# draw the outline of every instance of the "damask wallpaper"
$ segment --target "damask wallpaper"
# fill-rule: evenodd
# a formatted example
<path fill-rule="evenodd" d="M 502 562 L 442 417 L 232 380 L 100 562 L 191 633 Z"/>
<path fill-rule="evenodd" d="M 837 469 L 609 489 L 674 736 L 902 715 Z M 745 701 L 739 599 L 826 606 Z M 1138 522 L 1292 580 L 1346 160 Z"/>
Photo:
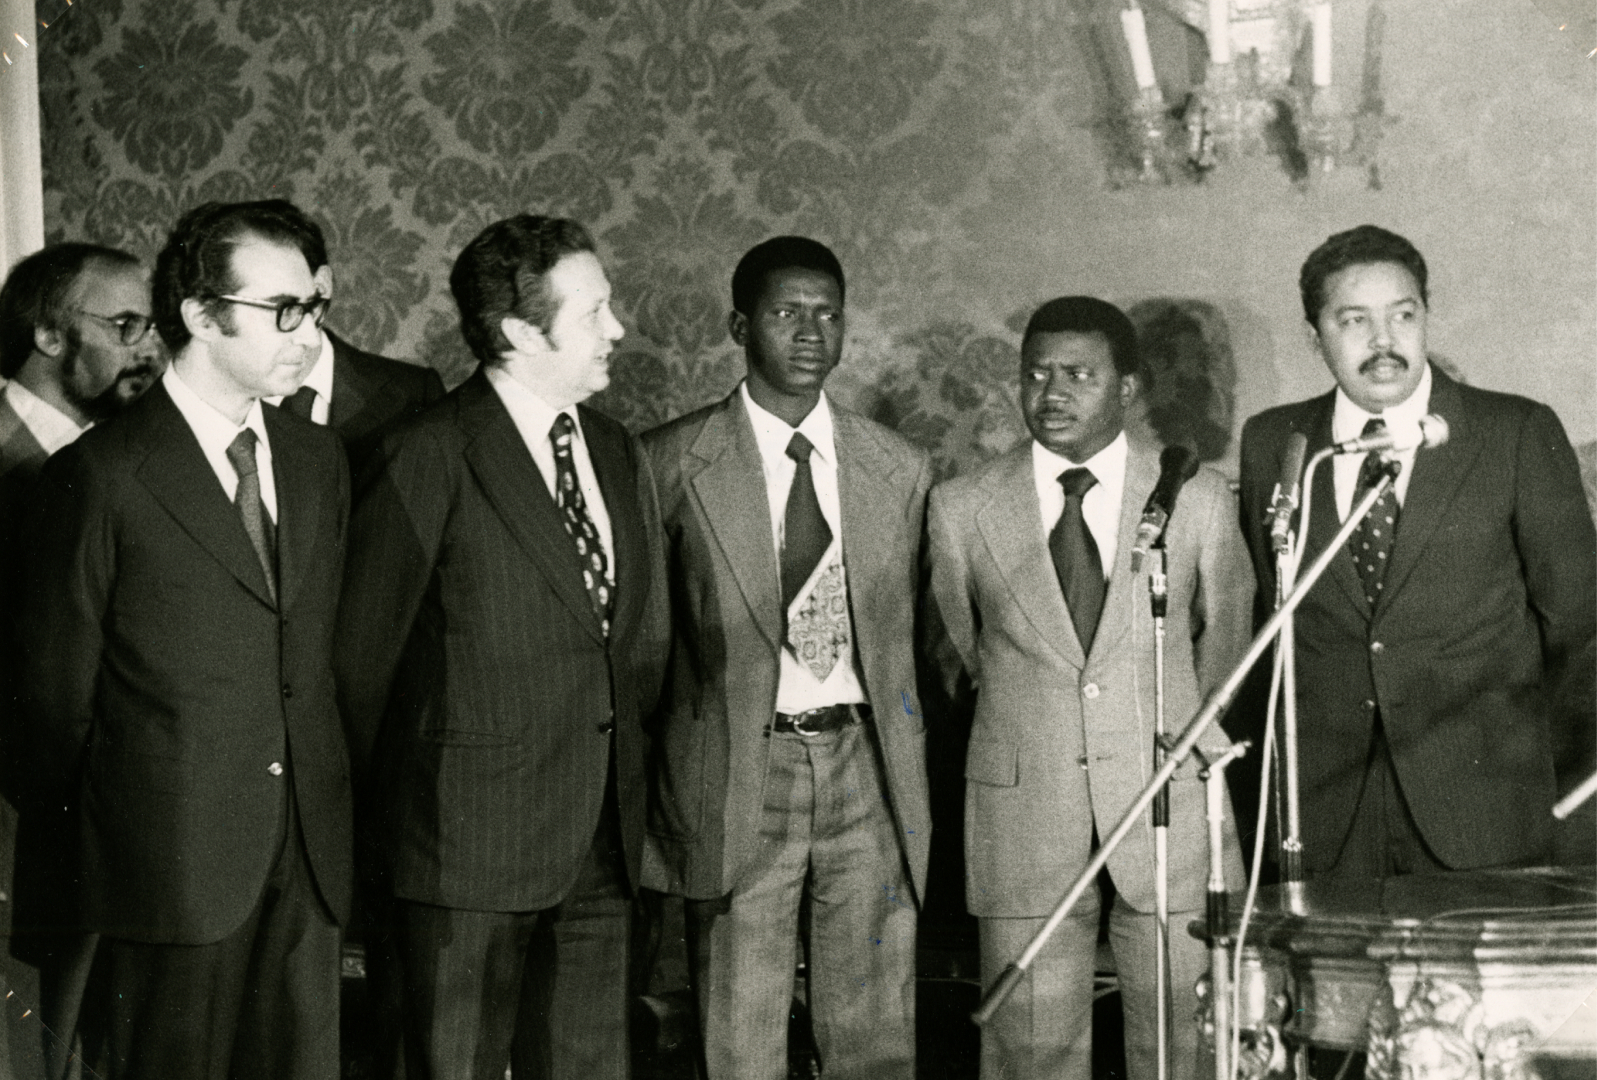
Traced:
<path fill-rule="evenodd" d="M 1241 170 L 1206 193 L 1116 189 L 1115 102 L 1128 77 L 1113 4 L 1073 0 L 80 0 L 41 0 L 40 65 L 48 235 L 111 242 L 152 258 L 177 214 L 202 200 L 290 196 L 326 228 L 337 282 L 331 323 L 361 346 L 437 366 L 452 384 L 470 370 L 446 281 L 455 254 L 486 222 L 524 209 L 575 216 L 596 233 L 626 329 L 601 406 L 639 430 L 725 394 L 742 366 L 724 328 L 731 268 L 746 247 L 776 232 L 809 233 L 834 247 L 848 272 L 849 337 L 835 393 L 933 450 L 945 474 L 1007 447 L 1023 434 L 1014 395 L 1017 330 L 1035 303 L 1062 292 L 1093 291 L 1127 305 L 1166 296 L 1146 317 L 1185 317 L 1205 340 L 1197 364 L 1206 456 L 1226 454 L 1227 430 L 1254 409 L 1318 388 L 1324 370 L 1277 345 L 1301 333 L 1293 310 L 1296 263 L 1326 233 L 1369 219 L 1404 230 L 1447 261 L 1458 246 L 1441 222 L 1508 187 L 1511 160 L 1488 141 L 1486 173 L 1463 181 L 1410 168 L 1398 138 L 1382 193 L 1351 181 L 1304 195 L 1273 170 Z M 1397 8 L 1388 22 L 1389 95 L 1421 141 L 1447 125 L 1454 105 L 1431 102 L 1437 82 L 1404 81 L 1404 73 L 1454 72 L 1459 43 L 1431 41 Z M 1537 250 L 1549 276 L 1591 259 L 1591 216 L 1564 187 L 1589 154 L 1564 148 L 1521 183 L 1563 236 L 1556 258 Z M 1554 93 L 1507 70 L 1479 93 L 1536 94 L 1553 145 L 1575 128 L 1582 82 L 1553 68 Z M 1592 303 L 1577 298 L 1570 326 L 1554 334 L 1555 363 L 1587 362 L 1580 340 Z M 1365 0 L 1345 0 L 1337 53 L 1356 71 Z M 1473 216 L 1480 245 L 1512 228 L 1495 203 Z M 1190 396 L 1192 355 L 1165 391 L 1166 413 Z M 1464 280 L 1503 252 L 1463 250 Z M 1542 235 L 1518 221 L 1513 243 L 1536 246 Z M 1560 280 L 1576 297 L 1590 272 L 1580 268 Z M 1584 401 L 1565 416 L 1590 427 L 1592 407 Z M 1536 36 L 1520 44 L 1526 56 L 1548 47 Z M 1475 380 L 1494 382 L 1490 359 Z"/>

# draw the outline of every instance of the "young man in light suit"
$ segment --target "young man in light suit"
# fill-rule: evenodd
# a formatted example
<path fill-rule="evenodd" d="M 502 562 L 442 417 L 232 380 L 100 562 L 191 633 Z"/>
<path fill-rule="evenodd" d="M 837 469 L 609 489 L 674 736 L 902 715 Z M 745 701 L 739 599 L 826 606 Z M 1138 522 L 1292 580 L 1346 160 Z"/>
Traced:
<path fill-rule="evenodd" d="M 1159 447 L 1128 441 L 1122 421 L 1137 389 L 1135 331 L 1120 310 L 1098 299 L 1071 296 L 1046 303 L 1031 318 L 1021 346 L 1021 406 L 1033 438 L 974 474 L 940 484 L 929 501 L 930 650 L 942 660 L 949 693 L 969 679 L 977 695 L 966 766 L 967 904 L 979 921 L 983 983 L 989 987 L 1029 942 L 1152 774 L 1154 657 L 1147 573 L 1132 575 L 1129 555 L 1142 507 L 1159 478 Z M 1168 525 L 1167 718 L 1173 732 L 1197 711 L 1203 695 L 1226 675 L 1247 645 L 1253 592 L 1231 495 L 1219 474 L 1203 469 L 1184 486 Z M 1088 1078 L 1091 1070 L 1091 1002 L 1100 905 L 1090 889 L 983 1035 L 983 1078 Z M 1152 1080 L 1156 1073 L 1153 831 L 1146 819 L 1110 857 L 1107 869 L 1116 891 L 1109 922 L 1126 1019 L 1127 1056 L 1131 1080 Z M 1204 966 L 1204 949 L 1183 928 L 1203 903 L 1207 858 L 1203 788 L 1190 761 L 1171 779 L 1170 879 L 1174 1078 L 1191 1079 L 1197 1066 L 1194 984 Z M 1242 867 L 1228 818 L 1225 860 L 1236 878 Z M 1216 728 L 1201 745 L 1212 752 L 1227 745 Z"/>
<path fill-rule="evenodd" d="M 917 567 L 930 466 L 925 455 L 891 432 L 833 404 L 822 390 L 842 351 L 844 282 L 836 256 L 812 239 L 779 236 L 748 251 L 733 274 L 730 333 L 745 352 L 749 377 L 727 398 L 646 434 L 644 442 L 659 480 L 673 594 L 674 652 L 651 814 L 646 885 L 687 896 L 692 958 L 708 1074 L 712 1080 L 779 1080 L 787 1075 L 787 1031 L 801 899 L 808 897 L 809 997 L 819 1058 L 828 1078 L 910 1079 L 914 1074 L 914 964 L 917 909 L 925 879 L 929 833 L 922 717 L 917 702 L 912 644 Z"/>

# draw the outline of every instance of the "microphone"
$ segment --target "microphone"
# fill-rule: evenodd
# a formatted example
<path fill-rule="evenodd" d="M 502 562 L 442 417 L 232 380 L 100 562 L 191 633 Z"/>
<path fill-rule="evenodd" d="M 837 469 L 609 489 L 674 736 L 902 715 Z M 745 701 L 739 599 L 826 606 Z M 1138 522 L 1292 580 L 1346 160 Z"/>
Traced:
<path fill-rule="evenodd" d="M 1380 433 L 1338 443 L 1332 447 L 1335 454 L 1366 454 L 1372 452 L 1388 452 L 1401 453 L 1420 448 L 1436 448 L 1446 443 L 1450 435 L 1447 421 L 1439 415 L 1432 414 L 1419 418 L 1416 423 L 1393 426 Z"/>
<path fill-rule="evenodd" d="M 1289 539 L 1291 518 L 1300 503 L 1302 474 L 1307 447 L 1307 437 L 1294 431 L 1288 438 L 1282 463 L 1282 472 L 1273 492 L 1270 514 L 1270 536 L 1273 549 L 1279 552 L 1285 550 Z"/>
<path fill-rule="evenodd" d="M 1180 445 L 1172 445 L 1163 450 L 1160 457 L 1161 471 L 1160 477 L 1146 504 L 1137 530 L 1131 556 L 1131 567 L 1133 574 L 1139 572 L 1143 561 L 1154 542 L 1160 538 L 1174 509 L 1177 496 L 1184 483 L 1197 472 L 1200 462 L 1191 449 Z"/>

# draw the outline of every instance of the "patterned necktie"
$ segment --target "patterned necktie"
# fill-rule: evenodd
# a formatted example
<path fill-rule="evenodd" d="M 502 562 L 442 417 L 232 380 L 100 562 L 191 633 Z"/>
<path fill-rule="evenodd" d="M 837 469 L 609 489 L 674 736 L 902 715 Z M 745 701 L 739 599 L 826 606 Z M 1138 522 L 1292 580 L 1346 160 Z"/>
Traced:
<path fill-rule="evenodd" d="M 270 597 L 276 602 L 276 572 L 275 527 L 263 504 L 255 451 L 257 436 L 251 428 L 245 428 L 238 433 L 225 452 L 238 480 L 234 501 L 246 532 L 262 566 Z"/>
<path fill-rule="evenodd" d="M 288 412 L 307 420 L 312 420 L 316 391 L 308 386 L 301 386 L 296 392 L 283 400 L 282 408 Z"/>
<path fill-rule="evenodd" d="M 845 572 L 840 559 L 834 558 L 818 575 L 813 586 L 787 618 L 785 640 L 795 657 L 819 682 L 825 682 L 841 658 L 853 650 Z M 812 445 L 802 434 L 794 433 L 786 452 L 797 464 L 785 509 L 781 566 L 784 615 L 789 611 L 815 568 L 832 546 L 832 533 L 821 510 L 815 490 L 811 463 Z"/>
<path fill-rule="evenodd" d="M 1399 512 L 1394 484 L 1389 486 L 1354 532 L 1349 542 L 1349 550 L 1354 559 L 1368 603 L 1374 609 L 1383 588 L 1383 580 L 1394 544 Z M 1361 465 L 1353 502 L 1354 509 L 1368 492 L 1379 483 L 1383 473 L 1383 459 L 1380 451 L 1371 451 Z M 1369 436 L 1384 432 L 1387 426 L 1379 417 L 1366 422 L 1362 435 Z"/>
<path fill-rule="evenodd" d="M 573 540 L 581 563 L 584 583 L 605 636 L 609 635 L 614 593 L 607 578 L 607 558 L 590 515 L 577 478 L 572 449 L 575 425 L 569 414 L 560 413 L 553 423 L 550 434 L 556 466 L 556 501 L 566 529 Z"/>
<path fill-rule="evenodd" d="M 1082 501 L 1085 495 L 1097 482 L 1090 469 L 1073 467 L 1061 474 L 1059 480 L 1065 494 L 1065 508 L 1049 537 L 1049 547 L 1067 606 L 1084 652 L 1089 653 L 1104 604 L 1105 583 L 1100 553 L 1083 516 Z"/>

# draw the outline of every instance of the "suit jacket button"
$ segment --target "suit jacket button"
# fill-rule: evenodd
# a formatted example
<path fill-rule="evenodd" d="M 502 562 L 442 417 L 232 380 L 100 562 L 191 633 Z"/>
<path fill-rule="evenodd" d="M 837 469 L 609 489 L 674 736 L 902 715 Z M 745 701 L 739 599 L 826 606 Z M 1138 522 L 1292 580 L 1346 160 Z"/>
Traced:
<path fill-rule="evenodd" d="M 1379 641 L 1371 642 L 1370 649 L 1371 653 L 1377 655 L 1381 654 L 1384 650 L 1385 647 L 1383 643 Z"/>
<path fill-rule="evenodd" d="M 1077 763 L 1082 770 L 1087 770 L 1089 766 L 1089 759 L 1085 754 L 1077 758 Z"/>
<path fill-rule="evenodd" d="M 292 686 L 288 684 L 284 684 L 282 688 L 282 694 L 285 699 L 293 698 L 293 690 Z"/>
<path fill-rule="evenodd" d="M 608 735 L 614 731 L 614 723 L 607 721 L 597 725 L 597 732 L 602 735 Z"/>
<path fill-rule="evenodd" d="M 1376 708 L 1376 701 L 1369 699 L 1367 699 L 1361 703 L 1361 708 L 1367 713 L 1373 713 Z"/>
<path fill-rule="evenodd" d="M 281 776 L 284 770 L 282 764 L 274 761 L 267 768 L 268 773 L 274 777 Z"/>
<path fill-rule="evenodd" d="M 1096 699 L 1100 693 L 1100 689 L 1096 683 L 1087 683 L 1082 689 L 1082 695 L 1089 699 Z"/>

